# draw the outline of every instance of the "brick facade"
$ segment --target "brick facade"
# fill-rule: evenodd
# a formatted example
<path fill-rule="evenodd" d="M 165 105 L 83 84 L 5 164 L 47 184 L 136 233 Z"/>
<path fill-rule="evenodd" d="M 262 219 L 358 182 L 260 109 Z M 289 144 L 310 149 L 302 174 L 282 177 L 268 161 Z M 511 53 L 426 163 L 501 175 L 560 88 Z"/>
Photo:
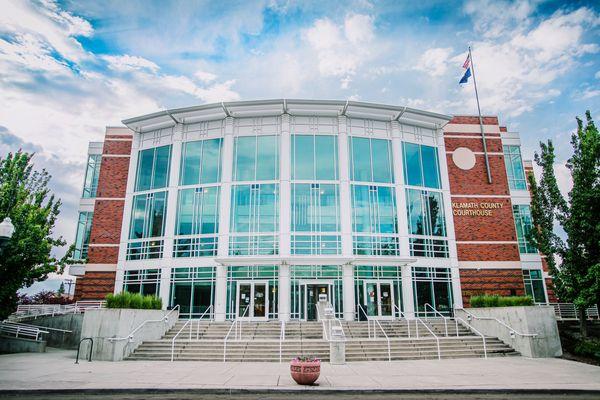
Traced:
<path fill-rule="evenodd" d="M 112 293 L 114 291 L 115 279 L 116 275 L 115 271 L 97 271 L 93 272 L 91 271 L 86 273 L 84 277 L 79 277 L 76 283 L 74 296 L 76 300 L 94 300 L 103 299 L 108 293 Z"/>
<path fill-rule="evenodd" d="M 470 296 L 485 294 L 505 296 L 520 296 L 525 295 L 525 291 L 522 273 L 522 269 L 516 269 L 461 269 L 460 276 L 462 295 L 464 305 L 468 308 Z"/>

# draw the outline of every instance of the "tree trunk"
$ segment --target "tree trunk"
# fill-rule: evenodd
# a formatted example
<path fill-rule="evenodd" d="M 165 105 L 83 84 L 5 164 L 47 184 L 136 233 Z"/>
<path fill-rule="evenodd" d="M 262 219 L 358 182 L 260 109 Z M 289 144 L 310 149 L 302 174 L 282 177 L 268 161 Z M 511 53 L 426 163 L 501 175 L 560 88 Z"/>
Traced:
<path fill-rule="evenodd" d="M 582 307 L 578 307 L 577 309 L 579 320 L 581 337 L 585 339 L 588 335 L 587 328 L 587 323 L 586 312 L 585 314 L 586 309 Z"/>

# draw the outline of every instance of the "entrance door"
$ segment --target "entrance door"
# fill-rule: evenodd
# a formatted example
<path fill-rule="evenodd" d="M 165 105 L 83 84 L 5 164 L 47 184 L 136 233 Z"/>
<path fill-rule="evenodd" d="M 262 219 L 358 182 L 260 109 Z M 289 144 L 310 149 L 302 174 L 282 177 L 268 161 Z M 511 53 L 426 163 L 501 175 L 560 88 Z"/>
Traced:
<path fill-rule="evenodd" d="M 238 282 L 237 311 L 237 317 L 247 319 L 268 319 L 269 310 L 268 289 L 268 282 Z"/>
<path fill-rule="evenodd" d="M 383 318 L 393 318 L 394 314 L 394 304 L 395 306 L 393 287 L 392 282 L 382 281 L 366 281 L 364 284 L 364 295 L 367 317 Z"/>
<path fill-rule="evenodd" d="M 305 284 L 305 300 L 304 298 L 305 312 L 306 320 L 317 320 L 318 318 L 316 307 L 319 300 L 319 295 L 323 295 L 323 294 L 327 296 L 327 301 L 333 304 L 331 296 L 331 284 L 327 283 L 311 283 L 309 284 Z"/>

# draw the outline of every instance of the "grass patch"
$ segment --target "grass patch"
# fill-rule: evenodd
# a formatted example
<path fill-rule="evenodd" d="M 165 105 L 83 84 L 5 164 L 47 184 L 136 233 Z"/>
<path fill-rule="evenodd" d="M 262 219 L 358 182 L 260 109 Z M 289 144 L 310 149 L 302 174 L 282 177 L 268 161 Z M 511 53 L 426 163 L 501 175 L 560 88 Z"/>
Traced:
<path fill-rule="evenodd" d="M 117 294 L 108 294 L 105 299 L 106 299 L 106 308 L 119 309 L 123 308 L 134 309 L 162 309 L 162 301 L 157 295 L 148 295 L 144 296 L 138 293 L 132 293 L 125 291 Z"/>
<path fill-rule="evenodd" d="M 494 295 L 480 295 L 476 296 L 472 296 L 470 299 L 470 303 L 471 307 L 475 308 L 488 307 L 501 307 L 524 306 L 530 306 L 534 304 L 533 299 L 529 296 L 506 296 L 506 297 Z"/>

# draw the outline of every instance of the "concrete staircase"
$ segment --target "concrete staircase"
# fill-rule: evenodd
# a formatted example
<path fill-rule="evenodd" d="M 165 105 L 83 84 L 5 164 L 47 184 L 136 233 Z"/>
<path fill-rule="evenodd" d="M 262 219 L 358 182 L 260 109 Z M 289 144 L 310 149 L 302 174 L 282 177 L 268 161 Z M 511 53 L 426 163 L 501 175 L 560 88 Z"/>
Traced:
<path fill-rule="evenodd" d="M 375 330 L 376 338 L 369 338 L 369 327 L 366 321 L 342 321 L 346 339 L 346 361 L 388 360 L 388 343 L 381 331 L 382 328 L 389 337 L 391 360 L 438 359 L 437 342 L 424 326 L 419 324 L 419 338 L 416 337 L 415 320 L 408 323 L 404 320 L 383 320 Z M 280 362 L 280 325 L 279 321 L 257 322 L 243 321 L 241 325 L 241 338 L 235 341 L 232 333 L 226 345 L 226 361 L 235 362 Z M 216 322 L 194 321 L 180 333 L 175 342 L 174 359 L 180 361 L 223 361 L 224 347 L 224 338 L 231 327 L 232 322 Z M 285 325 L 285 339 L 281 344 L 281 359 L 285 361 L 300 355 L 317 357 L 324 361 L 329 361 L 329 343 L 322 339 L 322 326 L 320 322 L 312 321 L 307 322 L 291 321 Z M 438 319 L 422 320 L 439 337 L 441 358 L 453 358 L 484 357 L 482 337 L 475 335 L 464 326 L 453 321 L 447 323 L 448 336 L 445 336 L 446 328 L 443 321 Z M 127 359 L 132 360 L 171 360 L 172 339 L 185 324 L 186 320 L 180 320 L 162 339 L 142 343 Z M 519 355 L 513 349 L 496 338 L 486 337 L 487 357 Z"/>

